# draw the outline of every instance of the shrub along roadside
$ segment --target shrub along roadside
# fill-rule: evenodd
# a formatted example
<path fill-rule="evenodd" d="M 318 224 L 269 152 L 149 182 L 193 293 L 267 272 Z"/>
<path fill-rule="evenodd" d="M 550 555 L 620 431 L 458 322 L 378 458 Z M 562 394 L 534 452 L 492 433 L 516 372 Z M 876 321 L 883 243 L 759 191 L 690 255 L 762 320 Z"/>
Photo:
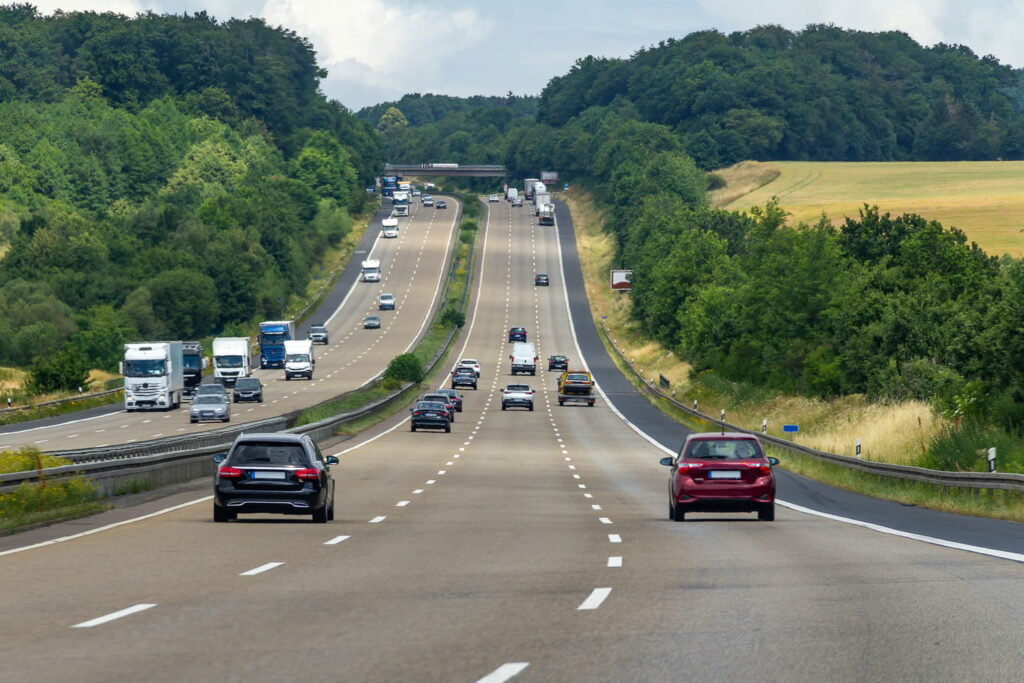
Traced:
<path fill-rule="evenodd" d="M 79 476 L 52 481 L 45 479 L 39 482 L 24 482 L 12 491 L 0 493 L 0 533 L 12 531 L 36 524 L 74 518 L 100 511 L 108 506 L 98 501 L 98 494 L 91 482 Z M 20 450 L 0 453 L 0 473 L 29 471 L 71 464 L 68 460 L 45 454 L 34 448 L 25 448 Z"/>

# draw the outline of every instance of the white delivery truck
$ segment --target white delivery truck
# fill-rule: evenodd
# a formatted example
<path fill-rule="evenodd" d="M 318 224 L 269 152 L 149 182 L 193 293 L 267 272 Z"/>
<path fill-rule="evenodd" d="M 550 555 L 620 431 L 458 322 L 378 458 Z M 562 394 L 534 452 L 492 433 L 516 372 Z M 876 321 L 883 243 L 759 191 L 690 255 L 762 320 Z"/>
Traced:
<path fill-rule="evenodd" d="M 312 340 L 305 339 L 284 341 L 285 349 L 285 379 L 290 380 L 294 377 L 305 377 L 312 381 L 315 362 Z"/>
<path fill-rule="evenodd" d="M 389 217 L 382 220 L 382 236 L 386 238 L 397 238 L 399 234 L 399 220 L 395 217 Z"/>
<path fill-rule="evenodd" d="M 362 262 L 361 267 L 362 279 L 366 282 L 379 282 L 381 279 L 380 261 L 376 259 L 367 259 Z"/>
<path fill-rule="evenodd" d="M 535 184 L 540 182 L 539 179 L 533 178 L 529 178 L 524 181 L 524 195 L 526 200 L 528 201 L 532 200 L 534 193 L 534 188 Z"/>
<path fill-rule="evenodd" d="M 536 375 L 536 367 L 538 358 L 534 344 L 530 342 L 515 342 L 510 356 L 511 364 L 511 374 L 529 373 L 531 375 Z"/>
<path fill-rule="evenodd" d="M 509 202 L 513 202 L 514 200 L 518 199 L 519 194 L 517 188 L 513 187 L 508 187 L 506 194 L 506 198 Z"/>
<path fill-rule="evenodd" d="M 126 413 L 138 410 L 169 410 L 179 407 L 184 390 L 184 367 L 183 344 L 180 340 L 172 342 L 156 342 L 128 343 L 124 345 L 124 356 L 119 368 L 124 378 L 124 396 Z"/>
<path fill-rule="evenodd" d="M 545 192 L 537 192 L 534 196 L 535 215 L 539 216 L 542 209 L 545 205 L 552 204 L 551 195 Z"/>
<path fill-rule="evenodd" d="M 241 377 L 249 377 L 251 373 L 250 339 L 246 337 L 227 337 L 225 338 L 215 338 L 212 343 L 213 353 L 214 380 L 228 387 L 234 386 L 237 379 Z"/>

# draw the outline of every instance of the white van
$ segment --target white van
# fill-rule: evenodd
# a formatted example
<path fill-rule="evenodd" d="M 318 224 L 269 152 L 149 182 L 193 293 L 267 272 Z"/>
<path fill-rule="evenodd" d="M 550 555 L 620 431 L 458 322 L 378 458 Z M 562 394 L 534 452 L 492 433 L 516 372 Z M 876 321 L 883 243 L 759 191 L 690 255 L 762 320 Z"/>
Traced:
<path fill-rule="evenodd" d="M 376 259 L 368 259 L 363 261 L 361 265 L 362 269 L 362 279 L 366 282 L 379 282 L 381 279 L 380 261 Z"/>
<path fill-rule="evenodd" d="M 397 238 L 399 234 L 399 222 L 397 218 L 393 217 L 384 218 L 382 222 L 382 236 L 386 238 Z"/>
<path fill-rule="evenodd" d="M 409 217 L 409 206 L 404 204 L 397 204 L 393 207 L 392 214 L 395 217 Z"/>
<path fill-rule="evenodd" d="M 536 375 L 536 367 L 538 358 L 534 344 L 530 342 L 515 342 L 513 346 L 512 352 L 510 356 L 511 364 L 511 374 L 528 373 L 531 375 Z"/>
<path fill-rule="evenodd" d="M 304 339 L 300 340 L 288 340 L 284 341 L 285 353 L 284 367 L 286 380 L 290 380 L 294 377 L 305 377 L 312 381 L 315 362 L 312 340 Z"/>

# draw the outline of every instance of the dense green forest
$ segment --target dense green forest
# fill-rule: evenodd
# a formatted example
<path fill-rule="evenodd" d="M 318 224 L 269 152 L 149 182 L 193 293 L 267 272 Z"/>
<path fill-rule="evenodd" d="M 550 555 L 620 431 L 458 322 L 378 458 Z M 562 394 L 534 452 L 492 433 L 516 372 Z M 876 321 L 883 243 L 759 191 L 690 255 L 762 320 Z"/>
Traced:
<path fill-rule="evenodd" d="M 572 184 L 590 189 L 607 214 L 606 228 L 618 241 L 617 265 L 635 270 L 632 314 L 650 334 L 692 365 L 696 374 L 711 373 L 734 381 L 823 397 L 862 392 L 877 399 L 922 398 L 977 433 L 990 423 L 1020 436 L 1024 429 L 1024 341 L 1024 261 L 989 257 L 957 230 L 916 215 L 888 216 L 866 206 L 860 218 L 840 224 L 790 225 L 777 205 L 746 214 L 709 209 L 707 164 L 744 158 L 917 159 L 1020 157 L 1021 126 L 1019 73 L 961 47 L 923 48 L 899 33 L 871 34 L 818 26 L 796 33 L 765 27 L 728 36 L 706 31 L 639 52 L 630 60 L 581 59 L 569 74 L 552 80 L 540 98 L 538 120 L 502 115 L 500 103 L 486 102 L 474 110 L 453 103 L 449 118 L 435 110 L 422 124 L 381 125 L 382 140 L 402 159 L 505 163 L 515 178 L 534 176 L 541 168 L 556 169 Z M 973 448 L 958 448 L 955 461 L 924 462 L 946 468 L 983 466 Z M 1018 441 L 1005 448 L 1021 456 Z"/>
<path fill-rule="evenodd" d="M 304 291 L 318 257 L 351 228 L 353 213 L 362 211 L 368 198 L 362 187 L 371 181 L 383 158 L 375 132 L 337 102 L 327 100 L 317 89 L 322 74 L 309 43 L 289 32 L 269 27 L 257 19 L 219 23 L 204 15 L 177 16 L 59 13 L 44 18 L 29 6 L 0 7 L 0 313 L 0 365 L 70 360 L 80 367 L 115 368 L 124 340 L 159 337 L 196 338 L 224 331 L 246 332 L 253 318 L 280 315 L 283 299 Z"/>

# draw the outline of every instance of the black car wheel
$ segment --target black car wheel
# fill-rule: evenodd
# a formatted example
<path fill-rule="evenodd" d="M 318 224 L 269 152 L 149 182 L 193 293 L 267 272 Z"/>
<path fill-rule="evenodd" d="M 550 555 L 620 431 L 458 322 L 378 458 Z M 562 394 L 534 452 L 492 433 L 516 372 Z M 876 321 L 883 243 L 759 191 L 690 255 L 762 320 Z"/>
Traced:
<path fill-rule="evenodd" d="M 444 428 L 446 433 L 450 433 L 451 429 L 451 428 L 450 424 L 446 424 Z"/>
<path fill-rule="evenodd" d="M 416 432 L 417 430 L 417 428 L 415 424 L 413 422 L 411 425 L 411 432 Z"/>
<path fill-rule="evenodd" d="M 529 406 L 529 411 L 533 411 L 534 409 L 534 407 L 532 403 Z"/>
<path fill-rule="evenodd" d="M 774 504 L 770 504 L 763 507 L 758 510 L 758 519 L 762 521 L 774 521 L 775 517 L 775 511 Z"/>
<path fill-rule="evenodd" d="M 333 521 L 335 517 L 335 508 L 333 496 L 330 503 L 328 510 L 328 521 Z"/>
<path fill-rule="evenodd" d="M 673 521 L 680 522 L 685 520 L 685 510 L 684 510 L 678 506 L 674 505 L 670 501 L 670 516 Z"/>
<path fill-rule="evenodd" d="M 221 523 L 225 523 L 235 518 L 235 514 L 217 505 L 214 505 L 213 514 L 214 522 Z"/>
<path fill-rule="evenodd" d="M 314 510 L 312 514 L 312 521 L 315 523 L 327 523 L 329 520 L 329 507 L 326 503 L 321 507 Z"/>

